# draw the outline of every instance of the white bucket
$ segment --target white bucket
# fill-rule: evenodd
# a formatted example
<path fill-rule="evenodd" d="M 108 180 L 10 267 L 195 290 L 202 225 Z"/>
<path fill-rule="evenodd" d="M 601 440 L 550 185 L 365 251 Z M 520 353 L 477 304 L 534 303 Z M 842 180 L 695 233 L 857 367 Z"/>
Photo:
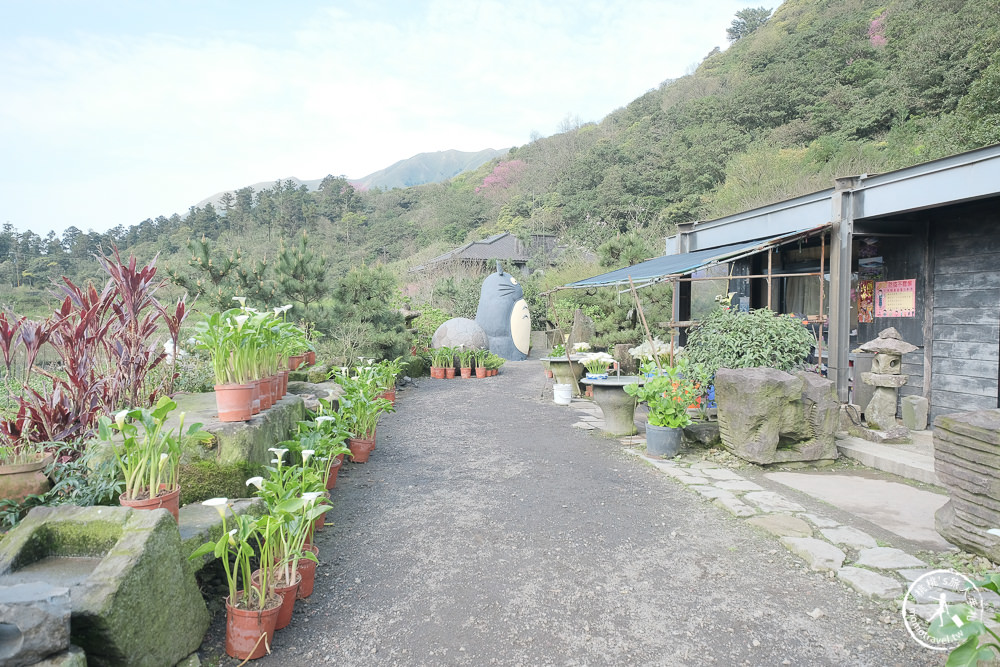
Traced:
<path fill-rule="evenodd" d="M 572 386 L 569 384 L 554 384 L 553 389 L 554 403 L 561 405 L 570 405 L 572 400 Z"/>

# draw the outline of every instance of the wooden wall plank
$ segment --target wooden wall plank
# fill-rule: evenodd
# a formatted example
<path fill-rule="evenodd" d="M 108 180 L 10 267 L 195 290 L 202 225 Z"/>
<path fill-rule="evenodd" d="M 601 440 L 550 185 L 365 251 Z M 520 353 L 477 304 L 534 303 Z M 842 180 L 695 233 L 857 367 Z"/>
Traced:
<path fill-rule="evenodd" d="M 941 325 L 933 328 L 934 341 L 975 342 L 996 345 L 1000 337 L 1000 327 L 996 326 Z"/>
<path fill-rule="evenodd" d="M 934 351 L 934 358 L 956 358 L 993 361 L 1000 360 L 1000 346 L 993 344 L 978 342 L 962 342 L 941 341 L 935 342 Z"/>
<path fill-rule="evenodd" d="M 934 324 L 939 325 L 982 325 L 986 326 L 997 325 L 1000 320 L 1000 303 L 993 302 L 993 305 L 977 308 L 951 307 L 943 306 L 936 309 L 934 315 Z M 1000 292 L 996 292 L 999 299 Z"/>

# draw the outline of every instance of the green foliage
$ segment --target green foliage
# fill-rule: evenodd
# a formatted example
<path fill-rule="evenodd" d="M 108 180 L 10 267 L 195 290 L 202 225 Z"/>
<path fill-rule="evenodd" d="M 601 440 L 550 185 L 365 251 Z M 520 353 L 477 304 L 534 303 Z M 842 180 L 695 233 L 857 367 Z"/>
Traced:
<path fill-rule="evenodd" d="M 361 265 L 352 269 L 337 282 L 332 293 L 328 334 L 335 352 L 334 357 L 343 361 L 342 366 L 359 356 L 372 357 L 378 360 L 397 358 L 409 351 L 410 337 L 404 327 L 404 317 L 394 305 L 396 301 L 397 285 L 394 275 L 386 267 Z"/>
<path fill-rule="evenodd" d="M 744 313 L 735 308 L 719 307 L 712 312 L 696 326 L 692 328 L 683 354 L 691 363 L 703 365 L 706 373 L 713 377 L 718 368 L 739 368 L 766 367 L 789 371 L 801 366 L 815 343 L 813 336 L 797 317 L 789 315 L 778 315 L 767 309 L 761 309 Z"/>
<path fill-rule="evenodd" d="M 763 7 L 751 8 L 749 7 L 736 12 L 736 18 L 731 22 L 731 27 L 727 28 L 727 38 L 730 42 L 734 42 L 754 32 L 766 23 L 771 14 L 771 10 Z"/>
<path fill-rule="evenodd" d="M 282 245 L 275 268 L 276 279 L 281 296 L 294 304 L 293 315 L 299 319 L 310 319 L 310 306 L 323 298 L 329 291 L 329 286 L 326 280 L 327 270 L 325 257 L 316 254 L 309 247 L 309 241 L 307 233 L 303 231 L 296 246 L 291 248 Z"/>
<path fill-rule="evenodd" d="M 674 366 L 667 366 L 663 368 L 662 374 L 647 378 L 643 384 L 634 383 L 625 385 L 624 391 L 639 401 L 646 403 L 649 409 L 648 422 L 655 426 L 674 428 L 684 427 L 691 423 L 691 418 L 687 412 L 687 408 L 697 403 L 701 392 L 696 387 L 690 373 L 686 372 L 686 366 L 682 360 Z"/>
<path fill-rule="evenodd" d="M 429 362 L 427 358 L 422 354 L 407 356 L 404 360 L 406 375 L 414 378 L 423 376 L 428 373 Z"/>
<path fill-rule="evenodd" d="M 421 315 L 413 320 L 413 326 L 417 331 L 416 338 L 414 342 L 418 349 L 426 349 L 430 347 L 433 335 L 443 323 L 452 317 L 450 314 L 443 310 L 429 305 L 423 305 L 413 309 L 420 311 Z"/>

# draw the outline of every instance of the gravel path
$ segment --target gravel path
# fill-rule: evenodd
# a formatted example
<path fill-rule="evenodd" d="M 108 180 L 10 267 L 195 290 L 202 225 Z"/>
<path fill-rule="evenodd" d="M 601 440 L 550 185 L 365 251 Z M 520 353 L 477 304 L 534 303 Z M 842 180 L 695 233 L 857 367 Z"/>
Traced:
<path fill-rule="evenodd" d="M 377 447 L 369 463 L 346 465 L 334 492 L 335 507 L 327 519 L 334 524 L 318 534 L 321 561 L 314 596 L 298 603 L 291 626 L 277 633 L 273 654 L 255 665 L 545 665 L 655 664 L 660 665 L 942 665 L 943 655 L 919 648 L 900 625 L 881 622 L 898 614 L 892 604 L 871 603 L 835 580 L 810 571 L 777 543 L 623 451 L 619 442 L 570 427 L 578 415 L 540 395 L 546 385 L 538 362 L 507 363 L 501 376 L 484 380 L 424 381 L 399 393 L 398 411 L 380 422 Z M 224 614 L 218 614 L 203 648 L 203 658 L 221 656 Z M 221 665 L 238 664 L 223 655 Z"/>

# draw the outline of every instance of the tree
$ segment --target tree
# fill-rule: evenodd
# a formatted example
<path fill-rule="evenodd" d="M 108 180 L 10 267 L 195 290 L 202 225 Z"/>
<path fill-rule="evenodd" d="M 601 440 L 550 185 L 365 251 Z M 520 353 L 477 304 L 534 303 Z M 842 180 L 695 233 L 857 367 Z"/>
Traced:
<path fill-rule="evenodd" d="M 736 12 L 736 17 L 732 22 L 731 27 L 726 29 L 728 41 L 734 42 L 752 33 L 764 25 L 770 17 L 772 10 L 763 7 L 749 8 L 749 7 Z"/>
<path fill-rule="evenodd" d="M 322 299 L 330 290 L 326 280 L 326 258 L 313 252 L 309 247 L 307 234 L 303 231 L 295 248 L 282 247 L 275 266 L 276 281 L 282 294 L 295 304 L 295 314 L 302 318 L 307 318 L 310 305 Z"/>

